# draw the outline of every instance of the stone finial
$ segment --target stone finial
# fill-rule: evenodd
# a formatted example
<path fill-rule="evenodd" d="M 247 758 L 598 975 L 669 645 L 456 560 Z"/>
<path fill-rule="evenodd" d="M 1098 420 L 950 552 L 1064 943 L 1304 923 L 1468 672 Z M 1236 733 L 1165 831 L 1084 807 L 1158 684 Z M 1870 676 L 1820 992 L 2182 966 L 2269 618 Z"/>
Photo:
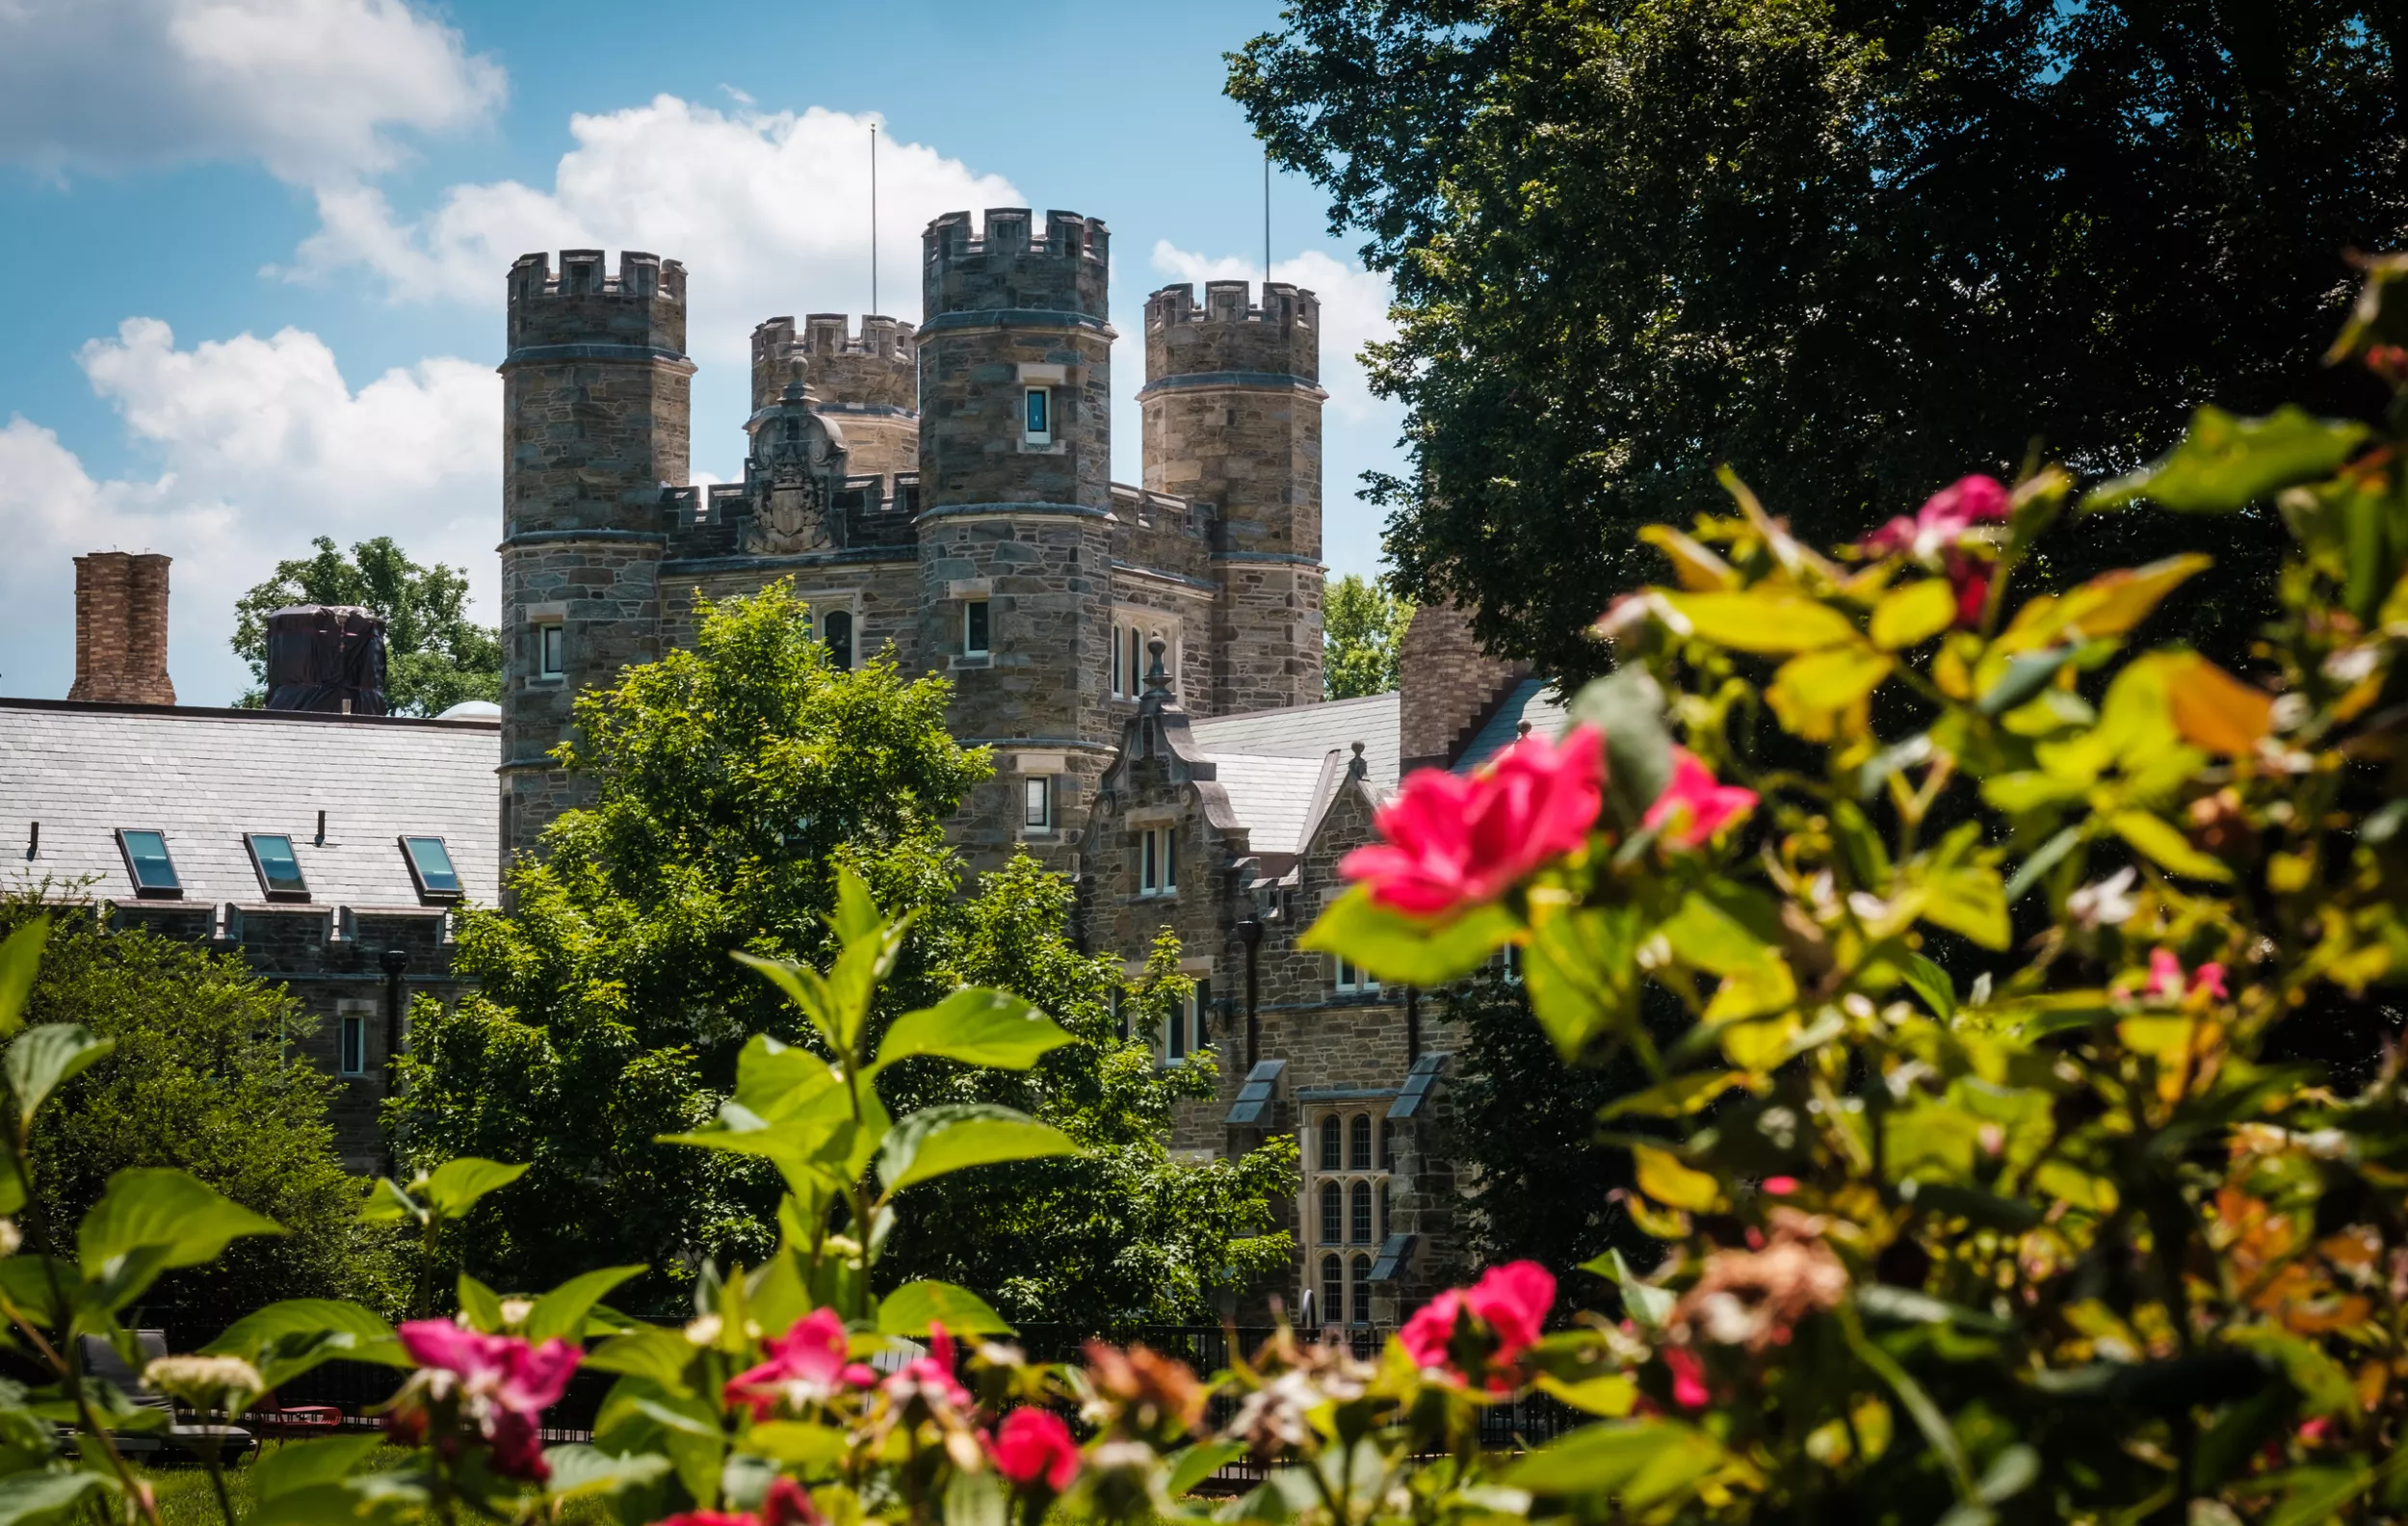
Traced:
<path fill-rule="evenodd" d="M 1162 638 L 1157 636 L 1148 641 L 1147 647 L 1150 657 L 1150 667 L 1146 676 L 1146 683 L 1149 691 L 1167 695 L 1170 685 L 1170 678 L 1165 664 L 1165 657 L 1168 644 Z"/>
<path fill-rule="evenodd" d="M 1363 780 L 1368 778 L 1368 765 L 1365 755 L 1366 744 L 1360 740 L 1351 744 L 1352 756 L 1348 765 L 1348 778 L 1354 780 Z"/>
<path fill-rule="evenodd" d="M 1526 719 L 1517 724 L 1517 740 L 1528 738 L 1532 728 L 1532 724 Z"/>

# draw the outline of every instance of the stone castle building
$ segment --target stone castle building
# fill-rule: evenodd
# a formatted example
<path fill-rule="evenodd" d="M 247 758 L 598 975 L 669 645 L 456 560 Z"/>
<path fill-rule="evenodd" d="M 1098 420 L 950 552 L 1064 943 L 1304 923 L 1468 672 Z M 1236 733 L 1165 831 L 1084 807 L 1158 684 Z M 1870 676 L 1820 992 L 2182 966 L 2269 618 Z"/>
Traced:
<path fill-rule="evenodd" d="M 1191 1158 L 1227 1154 L 1287 1133 L 1303 1152 L 1291 1227 L 1300 1249 L 1284 1298 L 1328 1324 L 1392 1324 L 1462 1271 L 1444 1081 L 1456 1041 L 1437 996 L 1380 987 L 1358 969 L 1296 946 L 1407 767 L 1473 768 L 1529 727 L 1560 719 L 1534 678 L 1478 653 L 1459 616 L 1426 610 L 1405 640 L 1400 693 L 1322 701 L 1320 306 L 1311 291 L 1236 281 L 1165 287 L 1145 303 L 1139 484 L 1110 480 L 1112 379 L 1106 225 L 1068 212 L 941 216 L 924 233 L 923 318 L 772 317 L 754 330 L 744 480 L 694 486 L 684 266 L 647 253 L 525 255 L 509 272 L 501 556 L 505 672 L 496 754 L 492 723 L 174 708 L 164 670 L 164 558 L 154 655 L 140 569 L 79 563 L 79 605 L 93 611 L 92 671 L 125 670 L 81 705 L 27 700 L 55 737 L 16 750 L 0 735 L 0 816 L 81 813 L 52 860 L 134 915 L 241 949 L 334 1020 L 330 1068 L 358 1078 L 344 1141 L 367 1165 L 385 1053 L 406 1043 L 401 985 L 446 995 L 443 909 L 389 850 L 435 834 L 452 844 L 464 897 L 490 900 L 503 864 L 582 796 L 547 754 L 569 733 L 574 695 L 692 640 L 693 603 L 792 580 L 833 661 L 849 668 L 877 655 L 951 679 L 955 735 L 992 750 L 997 771 L 958 816 L 955 835 L 974 868 L 1024 850 L 1076 883 L 1082 938 L 1138 972 L 1163 929 L 1177 934 L 1195 996 L 1151 1041 L 1163 1065 L 1217 1064 L 1218 1096 L 1182 1109 L 1171 1143 Z M 364 836 L 338 799 L 342 865 L 291 776 L 320 790 L 409 768 L 423 776 Z M 72 757 L 144 728 L 113 805 L 73 804 Z M 346 903 L 296 905 L 237 845 L 264 831 Z M 172 898 L 141 886 L 125 829 L 152 834 L 187 867 Z M 263 750 L 314 750 L 281 777 L 249 767 Z M 498 767 L 500 814 L 473 820 Z"/>

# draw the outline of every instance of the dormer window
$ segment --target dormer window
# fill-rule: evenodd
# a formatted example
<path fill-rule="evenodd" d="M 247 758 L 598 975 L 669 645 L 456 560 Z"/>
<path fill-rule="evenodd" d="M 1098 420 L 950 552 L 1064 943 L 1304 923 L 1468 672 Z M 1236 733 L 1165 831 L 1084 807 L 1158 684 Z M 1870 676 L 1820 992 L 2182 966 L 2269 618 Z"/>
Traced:
<path fill-rule="evenodd" d="M 462 885 L 444 840 L 436 836 L 403 836 L 400 842 L 421 899 L 430 902 L 456 902 L 463 898 Z"/>
<path fill-rule="evenodd" d="M 1038 446 L 1050 445 L 1053 441 L 1052 417 L 1052 388 L 1032 385 L 1024 389 L 1023 421 L 1025 444 Z"/>
<path fill-rule="evenodd" d="M 247 833 L 245 841 L 265 895 L 270 901 L 305 901 L 309 899 L 309 891 L 290 836 L 285 834 Z"/>
<path fill-rule="evenodd" d="M 1139 833 L 1139 893 L 1141 897 L 1171 896 L 1176 890 L 1176 842 L 1175 828 L 1146 829 Z"/>
<path fill-rule="evenodd" d="M 168 849 L 163 832 L 156 830 L 119 829 L 117 835 L 137 897 L 165 899 L 181 898 L 183 888 Z"/>

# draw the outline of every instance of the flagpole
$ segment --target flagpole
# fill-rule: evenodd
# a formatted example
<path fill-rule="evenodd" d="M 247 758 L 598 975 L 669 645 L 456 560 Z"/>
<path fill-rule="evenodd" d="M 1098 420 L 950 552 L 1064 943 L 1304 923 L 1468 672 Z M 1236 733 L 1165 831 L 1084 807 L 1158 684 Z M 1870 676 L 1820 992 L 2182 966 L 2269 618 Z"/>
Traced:
<path fill-rule="evenodd" d="M 873 120 L 870 131 L 870 237 L 872 287 L 871 312 L 876 313 L 878 309 L 877 287 L 877 126 Z"/>

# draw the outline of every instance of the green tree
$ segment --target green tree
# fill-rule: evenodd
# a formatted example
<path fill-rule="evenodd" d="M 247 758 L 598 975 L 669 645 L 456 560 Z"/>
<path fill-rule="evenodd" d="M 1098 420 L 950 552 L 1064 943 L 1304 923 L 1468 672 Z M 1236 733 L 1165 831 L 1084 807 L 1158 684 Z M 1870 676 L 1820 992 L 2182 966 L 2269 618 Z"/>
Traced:
<path fill-rule="evenodd" d="M 1326 586 L 1323 606 L 1325 698 L 1359 697 L 1392 691 L 1398 687 L 1400 648 L 1413 614 L 1413 605 L 1391 594 L 1380 583 L 1350 573 Z"/>
<path fill-rule="evenodd" d="M 179 1167 L 236 1202 L 285 1226 L 285 1237 L 243 1240 L 211 1266 L 168 1274 L 148 1300 L 223 1321 L 282 1297 L 353 1298 L 388 1310 L 398 1307 L 406 1268 L 390 1236 L 357 1223 L 358 1184 L 340 1164 L 327 1114 L 335 1082 L 291 1050 L 315 1021 L 280 987 L 253 976 L 242 960 L 139 930 L 107 931 L 90 902 L 44 900 L 43 886 L 0 899 L 0 936 L 47 912 L 53 927 L 26 1012 L 27 1023 L 77 1023 L 115 1045 L 107 1056 L 68 1083 L 36 1119 L 31 1162 L 37 1190 L 22 1218 L 29 1249 L 73 1251 L 75 1224 L 101 1197 L 113 1173 L 133 1167 Z"/>
<path fill-rule="evenodd" d="M 327 537 L 320 536 L 311 558 L 279 562 L 273 576 L 252 588 L 237 601 L 233 650 L 250 666 L 256 686 L 236 701 L 251 709 L 264 704 L 268 614 L 292 604 L 359 605 L 386 618 L 386 693 L 394 713 L 432 716 L 463 701 L 499 699 L 502 660 L 497 631 L 469 621 L 464 613 L 468 586 L 464 568 L 417 566 L 388 536 L 354 544 L 347 558 Z"/>
<path fill-rule="evenodd" d="M 781 583 L 757 596 L 698 605 L 696 647 L 626 671 L 618 688 L 579 697 L 579 738 L 562 755 L 596 786 L 591 806 L 564 814 L 510 872 L 510 909 L 470 913 L 459 936 L 460 965 L 482 987 L 451 1011 L 422 1003 L 394 1123 L 404 1157 L 420 1167 L 463 1154 L 532 1164 L 469 1227 L 462 1250 L 480 1276 L 537 1287 L 597 1265 L 644 1261 L 680 1281 L 708 1258 L 755 1264 L 776 1244 L 777 1176 L 758 1160 L 654 1143 L 658 1136 L 702 1126 L 733 1085 L 738 1051 L 753 1034 L 818 1047 L 777 989 L 729 957 L 738 951 L 825 965 L 837 944 L 824 923 L 843 867 L 860 875 L 888 913 L 916 919 L 896 972 L 880 994 L 880 1021 L 971 983 L 1008 987 L 1053 1014 L 1077 1039 L 1024 1075 L 911 1060 L 880 1079 L 896 1112 L 940 1099 L 1005 1101 L 1064 1128 L 1098 1156 L 1004 1169 L 1013 1187 L 942 1182 L 907 1203 L 880 1276 L 910 1276 L 933 1264 L 1024 1318 L 1102 1321 L 1200 1314 L 1223 1268 L 1249 1268 L 1278 1193 L 1269 1167 L 1194 1170 L 1171 1163 L 1156 1136 L 1174 1097 L 1211 1090 L 1205 1071 L 1158 1071 L 1109 1016 L 1117 968 L 1070 945 L 1068 887 L 1024 859 L 993 874 L 968 897 L 943 824 L 990 765 L 946 734 L 947 683 L 903 679 L 890 656 L 836 671 L 811 637 L 805 609 Z M 1034 1248 L 998 1230 L 1000 1224 L 1123 1224 L 1129 1240 Z M 1136 1293 L 1110 1258 L 1136 1268 L 1167 1246 L 1196 1270 Z"/>
<path fill-rule="evenodd" d="M 2034 435 L 2086 475 L 2128 469 L 2203 402 L 2255 413 L 2290 398 L 2331 412 L 2380 407 L 2370 383 L 2315 364 L 2347 284 L 2343 250 L 2397 246 L 2408 233 L 2408 133 L 2398 64 L 2408 13 L 2357 0 L 2032 5 L 1998 0 L 1292 0 L 1280 28 L 1232 57 L 1229 87 L 1277 158 L 1328 189 L 1332 228 L 1361 231 L 1368 263 L 1393 278 L 1400 329 L 1373 355 L 1377 388 L 1407 404 L 1411 473 L 1378 481 L 1400 592 L 1472 607 L 1482 639 L 1566 676 L 1595 671 L 1603 651 L 1582 634 L 1603 597 L 1660 573 L 1635 530 L 1720 509 L 1713 469 L 1728 460 L 1812 541 L 1849 539 L 1970 470 L 2010 475 Z M 2189 545 L 2218 554 L 2218 573 L 2186 591 L 2174 611 L 2198 640 L 2231 651 L 2267 609 L 2281 533 L 2270 513 L 2203 520 L 2100 522 L 2079 545 L 2048 553 L 2057 579 Z"/>

